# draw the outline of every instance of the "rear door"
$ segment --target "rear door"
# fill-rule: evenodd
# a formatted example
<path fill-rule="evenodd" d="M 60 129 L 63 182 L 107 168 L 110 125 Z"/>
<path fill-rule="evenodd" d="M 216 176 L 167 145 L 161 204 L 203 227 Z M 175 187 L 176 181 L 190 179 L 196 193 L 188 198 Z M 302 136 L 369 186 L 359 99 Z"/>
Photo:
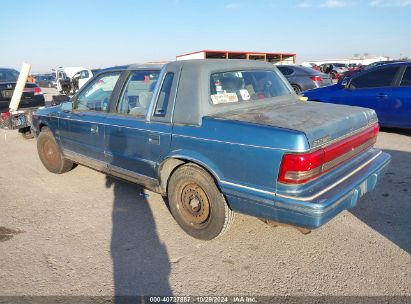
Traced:
<path fill-rule="evenodd" d="M 116 105 L 114 105 L 109 116 L 110 123 L 106 125 L 106 151 L 110 172 L 114 175 L 127 179 L 131 179 L 147 186 L 157 183 L 157 168 L 170 149 L 172 127 L 171 122 L 171 116 L 174 100 L 174 94 L 177 80 L 174 71 L 164 72 L 160 75 L 159 70 L 145 70 L 130 71 Z M 161 88 L 153 90 L 157 87 Z"/>
<path fill-rule="evenodd" d="M 411 66 L 406 66 L 398 78 L 398 85 L 393 86 L 391 93 L 392 95 L 388 102 L 384 104 L 384 114 L 387 125 L 397 127 L 407 128 L 411 128 Z"/>
<path fill-rule="evenodd" d="M 339 94 L 335 98 L 338 103 L 364 107 L 373 109 L 376 111 L 379 121 L 383 124 L 387 124 L 387 116 L 386 105 L 392 102 L 394 97 L 392 93 L 392 87 L 395 82 L 399 69 L 398 66 L 387 66 L 382 68 L 376 69 L 362 74 L 352 78 L 347 88 L 340 90 Z"/>
<path fill-rule="evenodd" d="M 104 133 L 108 107 L 117 83 L 121 73 L 120 71 L 113 71 L 102 74 L 77 94 L 73 99 L 73 107 L 72 111 L 62 112 L 59 119 L 59 136 L 65 153 L 72 155 L 73 158 L 80 157 L 82 161 L 91 161 L 90 165 L 95 168 L 97 164 L 105 165 L 105 157 L 104 150 L 105 146 Z"/>

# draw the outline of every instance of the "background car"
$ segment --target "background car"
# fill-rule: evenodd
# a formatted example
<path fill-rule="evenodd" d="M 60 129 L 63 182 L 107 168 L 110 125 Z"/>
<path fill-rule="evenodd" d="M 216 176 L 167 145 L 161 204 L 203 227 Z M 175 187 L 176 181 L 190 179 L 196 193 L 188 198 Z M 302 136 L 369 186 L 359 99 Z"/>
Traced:
<path fill-rule="evenodd" d="M 35 83 L 40 87 L 47 87 L 49 88 L 56 87 L 56 79 L 53 75 L 47 74 L 43 74 L 41 75 L 37 75 L 35 78 Z"/>
<path fill-rule="evenodd" d="M 338 63 L 326 63 L 321 65 L 320 66 L 321 73 L 322 72 L 330 75 L 332 79 L 336 79 L 338 80 L 343 73 L 349 70 L 346 64 Z"/>
<path fill-rule="evenodd" d="M 301 66 L 289 65 L 280 65 L 276 66 L 289 82 L 293 88 L 296 93 L 299 94 L 307 90 L 321 87 L 331 85 L 332 81 L 328 75 L 317 71 L 311 68 Z"/>
<path fill-rule="evenodd" d="M 365 107 L 374 109 L 378 115 L 379 121 L 382 126 L 411 129 L 411 62 L 402 62 L 380 65 L 370 69 L 366 69 L 335 85 L 305 92 L 304 94 L 309 100 L 316 101 Z"/>
<path fill-rule="evenodd" d="M 13 69 L 5 68 L 0 68 L 0 127 L 18 129 L 24 138 L 31 138 L 30 125 L 28 117 L 31 117 L 31 112 L 42 106 L 45 106 L 45 99 L 41 90 L 37 84 L 28 82 L 26 84 L 20 100 L 19 109 L 24 111 L 24 113 L 16 117 L 17 121 L 12 120 L 12 113 L 9 112 L 9 107 L 11 99 L 13 95 L 19 74 L 19 72 Z"/>

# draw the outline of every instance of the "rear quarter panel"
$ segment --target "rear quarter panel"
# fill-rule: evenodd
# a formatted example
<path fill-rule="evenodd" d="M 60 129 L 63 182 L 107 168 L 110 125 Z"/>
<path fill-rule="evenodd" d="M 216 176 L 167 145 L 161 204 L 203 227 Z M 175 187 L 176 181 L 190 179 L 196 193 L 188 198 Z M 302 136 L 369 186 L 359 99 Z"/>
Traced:
<path fill-rule="evenodd" d="M 226 121 L 205 117 L 200 127 L 188 126 L 174 126 L 171 150 L 172 157 L 189 159 L 200 164 L 212 172 L 219 183 L 227 182 L 275 192 L 278 173 L 283 154 L 288 151 L 303 151 L 308 149 L 307 139 L 304 134 L 290 130 L 258 125 L 243 123 L 235 121 Z"/>

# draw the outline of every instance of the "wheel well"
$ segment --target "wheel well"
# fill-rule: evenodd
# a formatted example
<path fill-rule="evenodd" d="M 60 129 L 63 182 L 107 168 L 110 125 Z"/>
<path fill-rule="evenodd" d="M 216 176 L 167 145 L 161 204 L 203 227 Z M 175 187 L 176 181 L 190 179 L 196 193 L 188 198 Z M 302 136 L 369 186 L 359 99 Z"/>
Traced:
<path fill-rule="evenodd" d="M 40 133 L 43 127 L 47 127 L 47 124 L 43 123 L 40 123 L 39 128 Z"/>
<path fill-rule="evenodd" d="M 217 178 L 213 172 L 203 165 L 197 162 L 191 160 L 178 158 L 169 158 L 161 165 L 159 170 L 160 184 L 161 194 L 165 194 L 167 193 L 168 183 L 171 176 L 176 169 L 181 166 L 187 164 L 193 164 L 198 166 L 210 174 L 210 175 L 216 182 L 217 187 L 219 188 L 219 186 L 217 182 Z"/>

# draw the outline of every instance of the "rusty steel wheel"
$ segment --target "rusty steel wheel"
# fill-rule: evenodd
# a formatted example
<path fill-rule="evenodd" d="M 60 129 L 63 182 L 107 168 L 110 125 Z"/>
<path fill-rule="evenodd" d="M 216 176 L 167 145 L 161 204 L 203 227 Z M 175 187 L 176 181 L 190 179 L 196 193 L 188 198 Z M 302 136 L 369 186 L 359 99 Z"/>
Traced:
<path fill-rule="evenodd" d="M 40 159 L 48 171 L 59 174 L 69 171 L 73 168 L 73 162 L 64 158 L 64 156 L 61 152 L 59 147 L 51 131 L 47 128 L 43 127 L 38 137 L 37 142 L 37 148 Z"/>
<path fill-rule="evenodd" d="M 170 210 L 173 216 L 182 229 L 190 235 L 196 238 L 204 240 L 209 240 L 219 236 L 228 230 L 233 219 L 233 213 L 227 204 L 224 197 L 219 190 L 213 178 L 205 170 L 198 166 L 193 164 L 187 164 L 178 168 L 171 176 L 167 188 Z"/>
<path fill-rule="evenodd" d="M 183 218 L 188 224 L 195 225 L 200 225 L 206 222 L 209 217 L 210 213 L 210 203 L 208 198 L 204 190 L 198 185 L 194 182 L 190 183 L 186 183 L 186 185 L 183 185 L 180 198 L 178 202 L 178 208 L 181 213 Z"/>

